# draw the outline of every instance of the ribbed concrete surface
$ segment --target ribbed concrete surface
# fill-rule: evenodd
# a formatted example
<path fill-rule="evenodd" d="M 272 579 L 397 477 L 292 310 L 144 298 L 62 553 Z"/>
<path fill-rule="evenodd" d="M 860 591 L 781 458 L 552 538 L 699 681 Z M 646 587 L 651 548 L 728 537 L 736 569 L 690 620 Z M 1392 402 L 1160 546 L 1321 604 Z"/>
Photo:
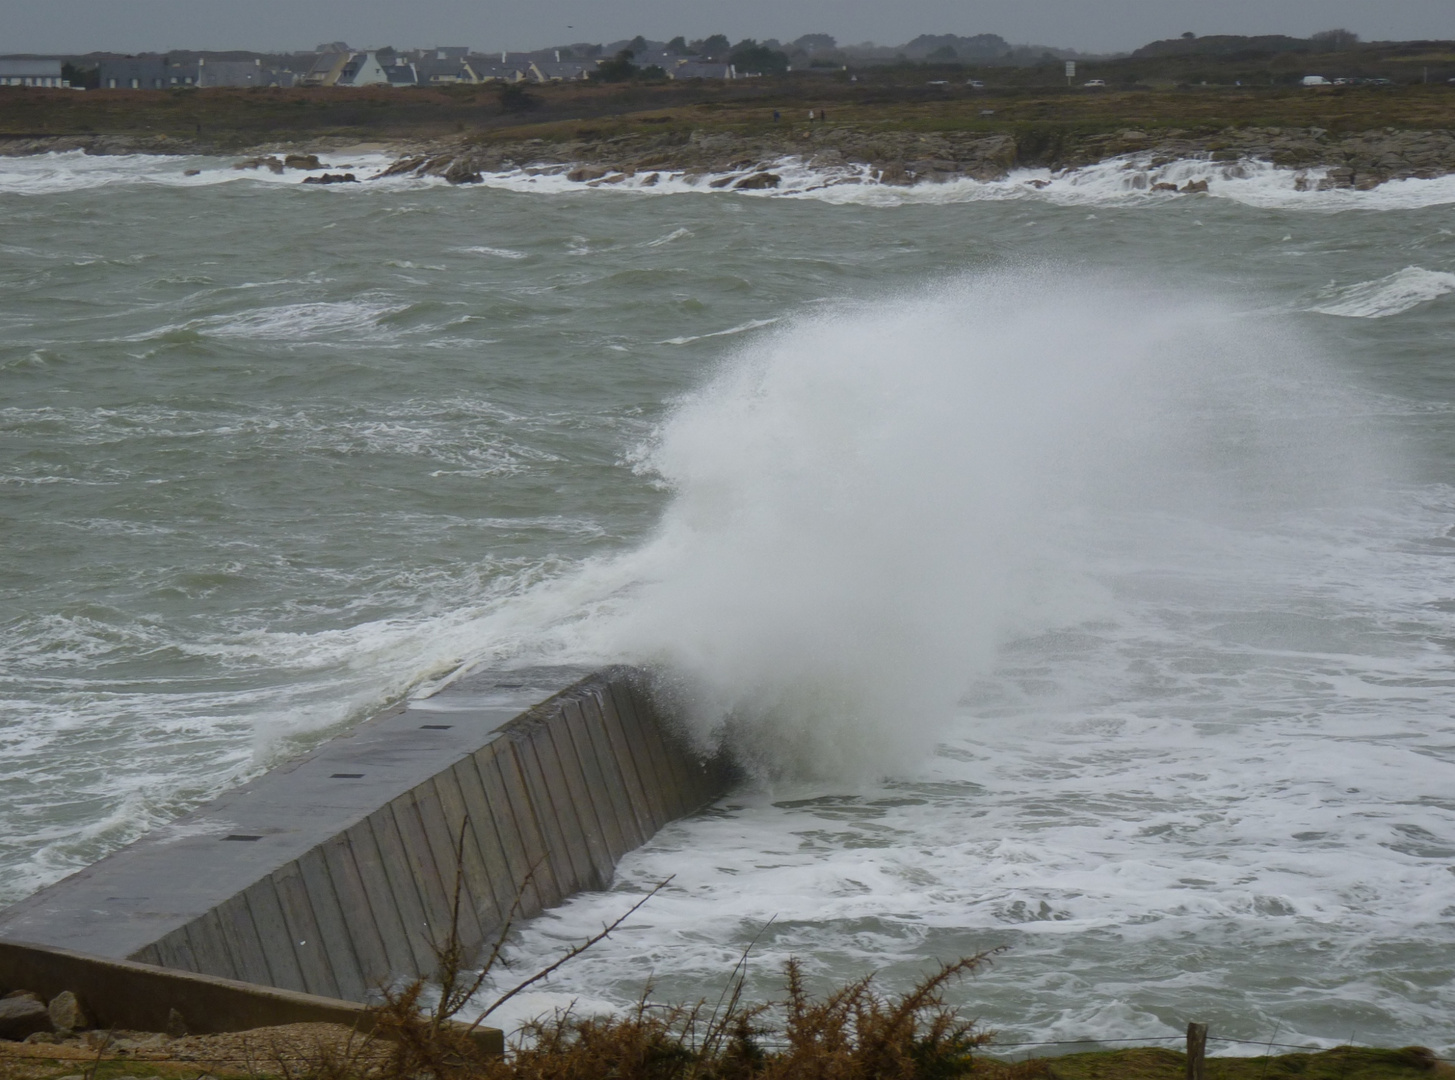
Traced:
<path fill-rule="evenodd" d="M 725 765 L 702 762 L 675 739 L 628 669 L 590 674 L 537 706 L 520 710 L 549 672 L 517 684 L 469 678 L 433 698 L 385 714 L 238 789 L 0 914 L 0 937 L 361 1002 L 380 984 L 400 975 L 433 974 L 435 945 L 448 931 L 456 869 L 456 846 L 463 831 L 461 939 L 472 950 L 493 939 L 519 898 L 517 917 L 528 917 L 580 890 L 606 887 L 618 859 L 670 820 L 696 810 L 723 793 L 730 779 Z"/>

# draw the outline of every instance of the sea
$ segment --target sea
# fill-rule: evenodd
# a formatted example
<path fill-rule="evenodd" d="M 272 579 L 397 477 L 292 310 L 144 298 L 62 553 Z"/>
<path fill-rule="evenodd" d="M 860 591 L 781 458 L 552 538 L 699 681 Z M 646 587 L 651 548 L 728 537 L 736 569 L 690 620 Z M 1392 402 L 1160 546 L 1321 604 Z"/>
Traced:
<path fill-rule="evenodd" d="M 1455 176 L 1318 192 L 1318 178 L 1253 162 L 1114 160 L 1076 171 L 904 187 L 877 185 L 866 171 L 777 162 L 778 189 L 737 193 L 680 175 L 583 185 L 547 171 L 519 169 L 467 186 L 374 175 L 388 159 L 362 150 L 326 162 L 362 182 L 318 186 L 210 157 L 45 155 L 0 159 L 0 904 L 16 901 L 395 701 L 437 693 L 463 670 L 636 663 L 653 670 L 701 748 L 727 747 L 745 767 L 740 788 L 627 856 L 612 884 L 519 926 L 478 1000 L 490 1000 L 666 883 L 619 931 L 492 1015 L 507 1028 L 554 1009 L 612 1010 L 636 1000 L 715 1001 L 741 960 L 750 998 L 781 995 L 784 962 L 797 956 L 817 992 L 868 974 L 890 996 L 962 955 L 995 954 L 948 994 L 1013 1054 L 1139 1043 L 1176 1046 L 1189 1020 L 1209 1023 L 1213 1053 L 1255 1054 L 1267 1047 L 1422 1044 L 1455 1058 Z M 1203 178 L 1206 195 L 1151 190 Z"/>

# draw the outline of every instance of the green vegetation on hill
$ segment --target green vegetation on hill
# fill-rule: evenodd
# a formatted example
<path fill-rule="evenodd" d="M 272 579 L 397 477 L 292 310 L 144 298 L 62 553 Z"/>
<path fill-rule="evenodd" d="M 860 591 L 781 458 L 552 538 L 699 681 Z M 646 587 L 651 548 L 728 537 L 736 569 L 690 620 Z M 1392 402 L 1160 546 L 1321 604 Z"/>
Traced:
<path fill-rule="evenodd" d="M 873 130 L 1002 133 L 1036 130 L 1086 134 L 1131 128 L 1209 133 L 1231 127 L 1317 127 L 1340 133 L 1388 128 L 1438 130 L 1455 126 L 1455 86 L 1430 84 L 1301 88 L 1208 86 L 1092 90 L 1047 86 L 977 88 L 923 77 L 940 74 L 930 67 L 912 81 L 890 68 L 862 78 L 802 74 L 729 82 L 687 82 L 560 84 L 509 90 L 491 84 L 423 90 L 242 89 L 86 92 L 0 88 L 0 150 L 17 140 L 59 137 L 118 137 L 150 150 L 206 151 L 329 138 L 408 143 L 455 138 L 567 140 L 589 131 L 600 138 L 635 130 L 674 130 L 733 133 L 776 130 L 801 122 L 808 108 L 827 111 L 829 123 Z"/>

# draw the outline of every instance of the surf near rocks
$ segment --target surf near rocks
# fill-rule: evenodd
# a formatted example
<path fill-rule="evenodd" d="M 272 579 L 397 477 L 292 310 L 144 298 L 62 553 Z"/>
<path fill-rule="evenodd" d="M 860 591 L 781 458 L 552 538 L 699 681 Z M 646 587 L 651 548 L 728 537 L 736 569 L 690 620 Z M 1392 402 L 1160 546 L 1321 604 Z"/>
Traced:
<path fill-rule="evenodd" d="M 1389 180 L 1434 178 L 1455 172 L 1455 133 L 1448 131 L 1375 131 L 1336 135 L 1319 128 L 1229 128 L 1210 135 L 1173 130 L 1151 133 L 1132 128 L 1101 135 L 1031 130 L 1015 133 L 872 131 L 826 123 L 819 126 L 757 134 L 690 132 L 635 133 L 603 138 L 583 136 L 552 142 L 541 138 L 446 145 L 400 157 L 378 176 L 438 177 L 455 184 L 480 182 L 485 175 L 518 171 L 554 175 L 582 184 L 618 183 L 637 177 L 651 187 L 653 174 L 674 176 L 690 183 L 711 177 L 717 187 L 769 188 L 775 185 L 755 178 L 774 173 L 777 163 L 792 159 L 811 171 L 850 171 L 860 181 L 898 185 L 958 180 L 1001 181 L 1023 168 L 1078 169 L 1128 155 L 1144 158 L 1151 169 L 1187 159 L 1217 163 L 1264 162 L 1299 173 L 1318 172 L 1322 175 L 1294 177 L 1298 190 L 1371 189 Z"/>

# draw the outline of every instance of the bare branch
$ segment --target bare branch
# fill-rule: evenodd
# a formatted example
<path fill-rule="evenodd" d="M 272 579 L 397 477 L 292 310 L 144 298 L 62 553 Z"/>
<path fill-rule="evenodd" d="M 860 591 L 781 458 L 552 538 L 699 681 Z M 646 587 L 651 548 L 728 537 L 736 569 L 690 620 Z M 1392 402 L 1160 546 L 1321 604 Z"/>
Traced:
<path fill-rule="evenodd" d="M 571 948 L 554 963 L 542 969 L 496 999 L 469 1027 L 472 1031 L 497 1009 L 530 986 L 547 978 L 562 966 L 611 935 L 645 904 L 652 899 L 673 880 L 674 875 L 655 885 L 650 892 L 609 925 L 605 926 L 602 931 L 583 942 Z"/>

